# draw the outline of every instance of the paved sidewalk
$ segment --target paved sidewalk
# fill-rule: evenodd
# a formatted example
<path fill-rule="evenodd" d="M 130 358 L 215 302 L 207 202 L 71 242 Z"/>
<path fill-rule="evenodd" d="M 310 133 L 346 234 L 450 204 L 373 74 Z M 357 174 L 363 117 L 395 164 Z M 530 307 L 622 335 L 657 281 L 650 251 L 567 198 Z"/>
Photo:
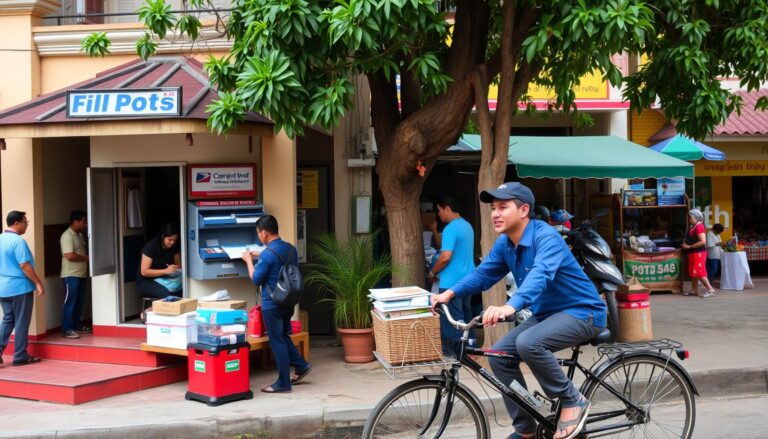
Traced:
<path fill-rule="evenodd" d="M 325 435 L 343 437 L 344 427 L 361 425 L 370 409 L 389 391 L 403 381 L 390 379 L 377 363 L 351 365 L 343 363 L 340 347 L 312 347 L 313 373 L 290 394 L 268 395 L 257 391 L 274 380 L 275 371 L 258 371 L 252 374 L 252 389 L 256 392 L 253 400 L 231 403 L 215 408 L 196 402 L 184 401 L 186 383 L 179 383 L 75 406 L 61 405 L 0 397 L 0 437 L 33 438 L 233 438 L 239 434 L 278 438 L 297 437 L 325 429 Z M 665 337 L 683 342 L 691 353 L 691 358 L 682 364 L 692 375 L 703 396 L 731 394 L 768 394 L 768 279 L 755 281 L 756 289 L 744 292 L 722 291 L 711 299 L 673 295 L 654 295 L 651 300 L 655 338 Z M 590 347 L 582 358 L 586 364 L 595 351 Z M 466 373 L 463 381 L 475 389 L 479 388 Z M 503 412 L 503 406 L 497 403 L 496 410 Z M 489 399 L 480 389 L 479 394 L 483 399 Z"/>

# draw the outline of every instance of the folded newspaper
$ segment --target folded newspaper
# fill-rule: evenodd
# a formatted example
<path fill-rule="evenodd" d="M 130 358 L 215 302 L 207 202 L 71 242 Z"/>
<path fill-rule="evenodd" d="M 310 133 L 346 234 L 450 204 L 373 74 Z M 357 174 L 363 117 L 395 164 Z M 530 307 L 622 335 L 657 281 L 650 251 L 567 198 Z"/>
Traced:
<path fill-rule="evenodd" d="M 231 298 L 228 293 L 228 289 L 222 289 L 215 292 L 207 296 L 200 298 L 199 301 L 204 301 L 209 302 L 230 300 Z"/>

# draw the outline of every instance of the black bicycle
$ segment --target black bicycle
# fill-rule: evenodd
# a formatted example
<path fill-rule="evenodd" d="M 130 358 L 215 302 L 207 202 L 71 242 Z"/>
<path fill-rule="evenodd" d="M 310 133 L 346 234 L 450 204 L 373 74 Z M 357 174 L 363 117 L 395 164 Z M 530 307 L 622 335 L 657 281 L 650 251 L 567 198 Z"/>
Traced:
<path fill-rule="evenodd" d="M 586 378 L 579 391 L 593 403 L 584 428 L 577 438 L 615 437 L 670 438 L 691 438 L 695 422 L 695 397 L 698 393 L 690 376 L 672 356 L 684 360 L 689 355 L 680 343 L 666 339 L 645 342 L 606 344 L 611 338 L 610 331 L 606 329 L 589 343 L 598 347 L 599 357 L 589 369 L 579 364 L 580 347 L 573 347 L 571 357 L 558 359 L 560 365 L 565 367 L 570 380 L 578 369 Z M 536 392 L 530 393 L 518 383 L 503 383 L 469 356 L 479 356 L 516 359 L 511 355 L 501 352 L 475 348 L 468 345 L 469 330 L 482 324 L 482 313 L 467 324 L 453 319 L 444 303 L 441 310 L 453 326 L 464 331 L 457 357 L 450 367 L 435 375 L 429 375 L 400 385 L 383 398 L 372 411 L 364 427 L 363 438 L 490 438 L 490 428 L 484 407 L 474 392 L 459 381 L 459 371 L 464 365 L 484 381 L 509 398 L 538 422 L 537 439 L 552 438 L 560 413 L 559 403 Z"/>

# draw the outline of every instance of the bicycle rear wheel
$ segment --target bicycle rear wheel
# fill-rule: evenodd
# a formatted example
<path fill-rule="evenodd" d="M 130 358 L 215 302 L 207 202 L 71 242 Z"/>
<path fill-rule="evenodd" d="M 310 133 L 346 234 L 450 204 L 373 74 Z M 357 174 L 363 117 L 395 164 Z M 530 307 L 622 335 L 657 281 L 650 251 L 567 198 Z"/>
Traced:
<path fill-rule="evenodd" d="M 689 439 L 692 435 L 695 422 L 695 408 L 694 391 L 687 378 L 676 363 L 668 362 L 666 358 L 648 355 L 627 358 L 613 363 L 596 377 L 642 409 L 637 411 L 609 391 L 599 381 L 594 379 L 586 383 L 583 394 L 593 404 L 584 430 L 590 431 L 589 438 L 607 437 L 618 438 L 674 438 Z"/>
<path fill-rule="evenodd" d="M 447 389 L 444 382 L 419 379 L 398 386 L 380 401 L 369 416 L 363 431 L 363 439 L 424 438 L 435 438 L 444 417 L 447 403 Z M 475 399 L 464 386 L 460 385 L 456 391 L 448 424 L 440 438 L 472 438 L 485 439 L 489 438 L 489 428 L 482 409 Z M 429 421 L 435 408 L 436 414 L 431 422 Z"/>

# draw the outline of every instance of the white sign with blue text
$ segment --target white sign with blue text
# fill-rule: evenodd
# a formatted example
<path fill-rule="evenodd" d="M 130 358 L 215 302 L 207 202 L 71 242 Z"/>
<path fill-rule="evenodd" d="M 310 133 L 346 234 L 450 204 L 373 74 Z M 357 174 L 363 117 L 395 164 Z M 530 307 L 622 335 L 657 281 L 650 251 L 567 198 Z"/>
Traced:
<path fill-rule="evenodd" d="M 72 90 L 67 92 L 67 118 L 131 117 L 176 116 L 181 115 L 181 87 L 167 87 L 166 88 L 148 89 L 96 90 Z"/>

